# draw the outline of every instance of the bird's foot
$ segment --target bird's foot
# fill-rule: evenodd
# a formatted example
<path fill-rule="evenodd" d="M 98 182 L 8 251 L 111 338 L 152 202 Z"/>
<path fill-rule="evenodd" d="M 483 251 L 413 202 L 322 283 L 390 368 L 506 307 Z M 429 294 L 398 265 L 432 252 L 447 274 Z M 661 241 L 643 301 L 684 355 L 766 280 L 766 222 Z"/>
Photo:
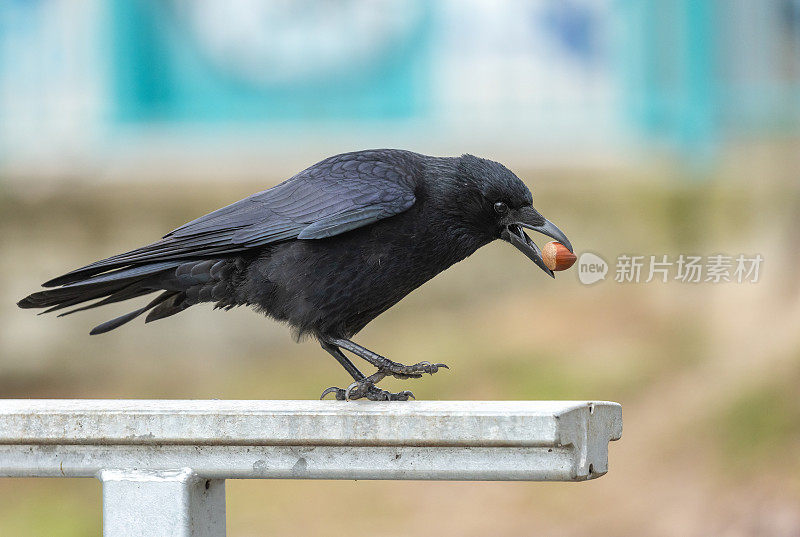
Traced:
<path fill-rule="evenodd" d="M 327 388 L 321 395 L 320 400 L 330 393 L 334 393 L 337 400 L 352 400 L 364 398 L 374 401 L 406 401 L 410 398 L 415 398 L 412 392 L 405 391 L 394 393 L 378 388 L 375 384 L 374 376 L 354 382 L 345 389 L 334 387 Z M 384 375 L 377 373 L 381 376 L 378 380 L 382 379 Z"/>
<path fill-rule="evenodd" d="M 450 369 L 445 363 L 432 363 L 427 361 L 423 361 L 416 364 L 410 365 L 406 365 L 395 362 L 391 362 L 387 365 L 379 368 L 380 372 L 388 376 L 389 375 L 399 379 L 419 378 L 426 373 L 432 375 L 440 369 Z"/>

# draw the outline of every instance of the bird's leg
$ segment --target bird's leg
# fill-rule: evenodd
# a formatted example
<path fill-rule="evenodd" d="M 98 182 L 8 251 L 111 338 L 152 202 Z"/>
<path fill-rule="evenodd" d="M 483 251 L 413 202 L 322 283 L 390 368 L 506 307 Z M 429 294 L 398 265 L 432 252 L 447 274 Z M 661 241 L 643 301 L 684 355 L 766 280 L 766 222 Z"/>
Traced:
<path fill-rule="evenodd" d="M 441 368 L 449 369 L 448 365 L 441 363 L 432 363 L 425 361 L 412 365 L 406 365 L 392 361 L 357 344 L 347 339 L 333 338 L 329 338 L 325 341 L 330 344 L 341 349 L 347 350 L 360 357 L 376 367 L 379 372 L 401 379 L 414 378 L 419 378 L 425 373 L 432 374 L 437 372 Z"/>
<path fill-rule="evenodd" d="M 334 387 L 327 388 L 321 395 L 320 400 L 330 393 L 334 393 L 337 400 L 366 398 L 372 400 L 407 400 L 414 397 L 410 391 L 394 393 L 378 388 L 374 385 L 385 377 L 387 373 L 378 372 L 366 378 L 341 351 L 337 346 L 327 342 L 321 342 L 322 348 L 331 354 L 351 375 L 354 379 L 353 383 L 345 389 Z"/>
<path fill-rule="evenodd" d="M 359 371 L 349 358 L 343 354 L 339 348 L 329 343 L 322 341 L 320 343 L 322 348 L 334 357 L 345 369 L 353 378 L 355 381 L 359 381 L 365 378 L 364 374 Z"/>

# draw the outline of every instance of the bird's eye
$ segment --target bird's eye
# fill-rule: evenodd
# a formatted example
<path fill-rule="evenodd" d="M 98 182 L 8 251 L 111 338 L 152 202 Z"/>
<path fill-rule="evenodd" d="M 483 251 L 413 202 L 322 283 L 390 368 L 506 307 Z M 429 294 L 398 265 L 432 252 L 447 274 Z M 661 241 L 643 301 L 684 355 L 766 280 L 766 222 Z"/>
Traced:
<path fill-rule="evenodd" d="M 497 213 L 502 215 L 507 213 L 508 211 L 508 207 L 506 203 L 501 201 L 494 203 L 494 208 Z"/>

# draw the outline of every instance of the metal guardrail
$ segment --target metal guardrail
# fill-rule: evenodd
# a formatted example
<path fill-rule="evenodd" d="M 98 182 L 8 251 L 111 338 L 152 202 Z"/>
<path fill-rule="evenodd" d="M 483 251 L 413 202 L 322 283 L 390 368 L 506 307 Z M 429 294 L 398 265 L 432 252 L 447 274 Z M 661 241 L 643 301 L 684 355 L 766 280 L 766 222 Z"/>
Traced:
<path fill-rule="evenodd" d="M 434 401 L 395 402 L 287 401 L 0 400 L 0 477 L 97 477 L 103 484 L 103 532 L 106 537 L 154 536 L 215 537 L 225 536 L 225 479 L 256 478 L 580 481 L 599 477 L 608 471 L 608 441 L 620 439 L 622 426 L 621 406 L 610 402 L 518 401 L 514 402 Z"/>

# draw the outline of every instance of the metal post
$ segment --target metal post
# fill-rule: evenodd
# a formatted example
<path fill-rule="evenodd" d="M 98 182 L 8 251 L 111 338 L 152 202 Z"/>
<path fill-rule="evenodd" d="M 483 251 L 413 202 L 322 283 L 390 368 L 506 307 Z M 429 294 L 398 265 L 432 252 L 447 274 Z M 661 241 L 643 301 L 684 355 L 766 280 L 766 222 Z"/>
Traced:
<path fill-rule="evenodd" d="M 189 468 L 171 471 L 167 470 L 155 471 L 126 469 L 101 471 L 98 476 L 103 485 L 103 535 L 109 537 L 224 537 L 226 532 L 225 507 L 225 482 L 221 479 L 204 479 L 198 476 Z"/>

